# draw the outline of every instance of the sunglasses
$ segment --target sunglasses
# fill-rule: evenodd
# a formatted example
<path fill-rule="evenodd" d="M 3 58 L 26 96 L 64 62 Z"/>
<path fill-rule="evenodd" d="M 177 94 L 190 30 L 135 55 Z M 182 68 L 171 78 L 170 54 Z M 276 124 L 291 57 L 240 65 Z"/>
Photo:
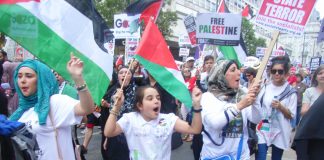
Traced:
<path fill-rule="evenodd" d="M 280 70 L 272 69 L 271 69 L 270 73 L 273 74 L 279 73 L 277 74 L 282 75 L 284 74 L 284 70 L 278 69 Z"/>
<path fill-rule="evenodd" d="M 246 74 L 246 78 L 247 77 L 253 76 L 250 74 Z"/>

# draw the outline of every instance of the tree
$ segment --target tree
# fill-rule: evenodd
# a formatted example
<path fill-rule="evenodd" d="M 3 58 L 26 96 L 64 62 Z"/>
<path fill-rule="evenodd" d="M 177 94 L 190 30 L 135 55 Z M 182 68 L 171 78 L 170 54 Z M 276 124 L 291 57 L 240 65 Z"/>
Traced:
<path fill-rule="evenodd" d="M 119 14 L 123 13 L 124 9 L 128 6 L 129 2 L 125 0 L 95 0 L 95 4 L 98 11 L 102 16 L 106 22 L 109 28 L 114 28 L 114 16 L 115 14 Z"/>
<path fill-rule="evenodd" d="M 96 0 L 95 3 L 97 9 L 107 23 L 107 24 L 109 28 L 113 28 L 114 27 L 113 23 L 115 14 L 119 14 L 123 13 L 125 9 L 132 1 L 133 0 L 118 0 L 120 1 L 112 0 Z M 164 12 L 162 8 L 157 19 L 157 24 L 163 36 L 171 36 L 172 32 L 171 26 L 173 26 L 176 24 L 177 18 L 176 12 L 172 12 L 168 10 L 165 11 Z M 163 6 L 168 5 L 170 5 L 171 1 L 169 0 L 165 0 Z"/>
<path fill-rule="evenodd" d="M 259 47 L 266 47 L 266 40 L 262 38 L 256 38 L 255 35 L 254 31 L 253 26 L 246 18 L 243 18 L 242 21 L 242 31 L 243 39 L 245 43 L 247 51 L 247 56 L 255 56 L 256 52 L 256 48 Z"/>

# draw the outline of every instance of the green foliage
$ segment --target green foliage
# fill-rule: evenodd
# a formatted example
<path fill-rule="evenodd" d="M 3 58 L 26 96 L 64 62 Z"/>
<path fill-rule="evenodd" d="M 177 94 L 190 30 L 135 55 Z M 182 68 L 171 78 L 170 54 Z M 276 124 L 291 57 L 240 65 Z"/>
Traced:
<path fill-rule="evenodd" d="M 95 4 L 98 11 L 102 16 L 107 23 L 107 24 L 109 28 L 113 28 L 114 26 L 113 22 L 114 20 L 114 15 L 123 13 L 125 9 L 132 1 L 133 0 L 95 0 Z M 157 24 L 163 36 L 169 36 L 173 33 L 172 32 L 171 26 L 174 26 L 176 24 L 177 18 L 176 12 L 167 11 L 163 11 L 162 8 L 157 19 Z M 163 5 L 170 5 L 171 1 L 167 0 L 165 0 Z"/>
<path fill-rule="evenodd" d="M 256 38 L 254 32 L 253 25 L 245 18 L 243 18 L 242 21 L 242 33 L 243 39 L 245 43 L 247 51 L 247 56 L 255 56 L 256 52 L 256 48 L 259 47 L 266 47 L 266 40 L 262 38 Z"/>
<path fill-rule="evenodd" d="M 106 22 L 109 28 L 113 28 L 114 26 L 113 21 L 114 23 L 114 16 L 115 14 L 119 14 L 123 13 L 124 9 L 127 7 L 129 2 L 126 0 L 95 0 L 95 4 L 98 11 L 102 16 Z"/>
<path fill-rule="evenodd" d="M 164 37 L 172 35 L 172 29 L 171 27 L 176 25 L 177 17 L 177 16 L 176 12 L 166 11 L 160 11 L 160 12 L 159 16 L 157 20 L 157 24 L 161 32 Z"/>

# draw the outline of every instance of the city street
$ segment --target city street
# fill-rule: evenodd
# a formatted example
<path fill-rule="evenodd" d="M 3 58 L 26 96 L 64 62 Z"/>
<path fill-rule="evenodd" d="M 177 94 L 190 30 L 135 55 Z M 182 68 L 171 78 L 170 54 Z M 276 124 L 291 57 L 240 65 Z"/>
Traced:
<path fill-rule="evenodd" d="M 86 159 L 89 160 L 102 160 L 100 149 L 101 135 L 101 131 L 96 127 L 95 127 L 92 139 L 89 145 L 88 152 L 86 155 Z M 171 158 L 171 160 L 194 160 L 192 151 L 191 151 L 190 147 L 191 143 L 185 142 L 184 143 L 181 147 L 180 147 L 172 151 Z M 296 160 L 296 156 L 294 150 L 284 151 L 284 155 L 282 160 Z M 78 137 L 80 142 L 82 142 L 84 135 L 80 133 L 80 129 L 78 132 Z M 266 159 L 271 159 L 271 154 L 270 150 L 268 153 L 268 158 Z M 254 160 L 254 156 L 253 157 L 252 155 L 251 160 Z"/>

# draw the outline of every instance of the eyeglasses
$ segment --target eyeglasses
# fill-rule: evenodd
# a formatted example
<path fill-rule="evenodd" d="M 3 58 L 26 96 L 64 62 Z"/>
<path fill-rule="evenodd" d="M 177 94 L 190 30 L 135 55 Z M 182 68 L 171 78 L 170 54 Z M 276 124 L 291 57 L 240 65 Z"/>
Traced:
<path fill-rule="evenodd" d="M 279 73 L 277 74 L 282 75 L 284 74 L 284 70 L 278 69 L 280 70 L 272 69 L 271 69 L 270 73 L 273 74 Z"/>

